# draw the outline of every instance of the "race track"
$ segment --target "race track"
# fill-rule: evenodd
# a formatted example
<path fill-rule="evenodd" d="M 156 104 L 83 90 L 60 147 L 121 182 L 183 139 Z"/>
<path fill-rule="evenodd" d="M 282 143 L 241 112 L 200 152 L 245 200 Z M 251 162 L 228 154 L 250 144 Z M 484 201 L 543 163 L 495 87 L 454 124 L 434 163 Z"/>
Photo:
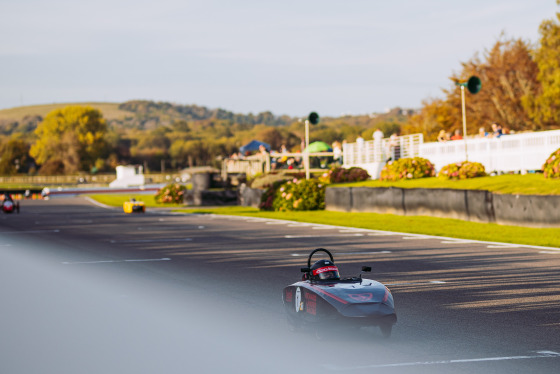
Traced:
<path fill-rule="evenodd" d="M 560 361 L 560 250 L 459 240 L 242 217 L 206 215 L 183 215 L 149 211 L 145 214 L 125 215 L 122 210 L 99 207 L 81 198 L 63 198 L 46 201 L 22 201 L 20 214 L 0 214 L 0 276 L 2 301 L 0 309 L 0 373 L 283 373 L 313 371 L 351 373 L 557 373 Z M 376 329 L 342 332 L 334 330 L 321 342 L 310 333 L 291 333 L 286 327 L 280 292 L 284 286 L 299 280 L 308 252 L 320 246 L 333 251 L 342 275 L 356 275 L 363 264 L 374 268 L 370 277 L 386 284 L 394 295 L 398 320 L 388 341 Z"/>

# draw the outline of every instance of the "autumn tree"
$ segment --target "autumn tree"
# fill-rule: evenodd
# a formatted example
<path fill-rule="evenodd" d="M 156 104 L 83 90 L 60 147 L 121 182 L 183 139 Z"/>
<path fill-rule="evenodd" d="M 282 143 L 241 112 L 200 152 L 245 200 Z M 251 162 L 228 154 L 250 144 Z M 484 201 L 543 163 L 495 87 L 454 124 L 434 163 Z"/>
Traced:
<path fill-rule="evenodd" d="M 22 139 L 13 138 L 0 145 L 0 175 L 10 175 L 18 173 L 24 173 L 28 171 L 31 161 L 32 161 L 28 154 L 30 146 Z"/>
<path fill-rule="evenodd" d="M 469 77 L 474 75 L 480 77 L 482 84 L 482 90 L 474 96 L 466 92 L 467 98 L 466 114 L 469 134 L 474 134 L 481 125 L 487 127 L 494 122 L 498 122 L 504 127 L 516 131 L 534 128 L 529 113 L 526 103 L 529 98 L 535 96 L 540 87 L 537 78 L 538 68 L 532 57 L 530 45 L 521 39 L 508 39 L 502 36 L 491 49 L 486 51 L 482 60 L 477 56 L 463 64 L 463 69 L 461 73 L 450 78 L 454 81 L 466 81 Z M 462 128 L 461 109 L 461 92 L 457 86 L 447 91 L 447 102 L 450 107 L 450 115 L 454 118 L 453 122 L 457 128 Z"/>
<path fill-rule="evenodd" d="M 534 122 L 536 128 L 542 129 L 546 128 L 557 127 L 560 116 L 560 13 L 556 13 L 556 20 L 546 20 L 542 22 L 539 29 L 540 37 L 539 44 L 535 52 L 535 60 L 538 67 L 538 79 L 541 85 L 541 89 L 536 96 L 532 99 L 527 100 L 527 105 L 530 109 L 530 115 Z M 556 2 L 560 4 L 559 0 Z"/>
<path fill-rule="evenodd" d="M 423 101 L 423 106 L 420 112 L 411 117 L 407 125 L 403 127 L 403 133 L 409 134 L 420 133 L 424 135 L 426 141 L 435 141 L 440 130 L 445 129 L 445 130 L 450 129 L 456 124 L 456 119 L 453 115 L 453 111 L 450 105 L 445 101 L 441 99 L 431 99 Z"/>
<path fill-rule="evenodd" d="M 79 171 L 89 171 L 108 153 L 107 144 L 104 138 L 107 131 L 107 126 L 100 111 L 88 106 L 69 106 L 49 112 L 39 125 L 35 131 L 38 140 L 30 148 L 30 155 L 40 164 L 54 164 L 63 165 L 63 173 L 73 173 Z"/>

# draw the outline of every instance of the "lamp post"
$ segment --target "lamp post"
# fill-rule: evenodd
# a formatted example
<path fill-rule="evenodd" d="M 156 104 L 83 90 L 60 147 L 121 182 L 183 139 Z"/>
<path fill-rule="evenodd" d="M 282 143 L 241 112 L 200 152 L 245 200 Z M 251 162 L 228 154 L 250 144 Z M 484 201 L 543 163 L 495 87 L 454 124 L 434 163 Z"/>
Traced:
<path fill-rule="evenodd" d="M 305 141 L 304 160 L 306 179 L 307 181 L 310 177 L 309 152 L 308 147 L 309 149 L 309 125 L 310 123 L 314 125 L 318 124 L 320 119 L 318 114 L 315 112 L 311 112 L 308 117 L 305 121 Z"/>
<path fill-rule="evenodd" d="M 465 98 L 465 86 L 471 94 L 475 94 L 479 92 L 481 88 L 481 80 L 475 76 L 471 76 L 467 82 L 455 82 L 456 85 L 460 86 L 461 90 L 462 110 L 463 135 L 465 146 L 465 153 L 466 161 L 468 161 L 467 133 L 466 117 Z"/>

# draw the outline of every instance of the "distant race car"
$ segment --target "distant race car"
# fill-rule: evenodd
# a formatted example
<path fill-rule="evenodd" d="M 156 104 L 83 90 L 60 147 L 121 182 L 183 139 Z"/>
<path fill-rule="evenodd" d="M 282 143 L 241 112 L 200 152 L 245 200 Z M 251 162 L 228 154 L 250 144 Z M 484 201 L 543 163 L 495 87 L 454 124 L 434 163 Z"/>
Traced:
<path fill-rule="evenodd" d="M 290 329 L 310 328 L 315 330 L 318 338 L 324 337 L 325 333 L 337 326 L 359 327 L 378 326 L 383 336 L 387 338 L 391 336 L 392 328 L 397 320 L 392 294 L 386 286 L 374 280 L 364 279 L 360 276 L 341 279 L 331 253 L 327 249 L 319 248 L 312 251 L 308 258 L 307 267 L 300 269 L 304 273 L 302 281 L 287 286 L 283 291 L 283 301 Z M 320 260 L 311 265 L 312 256 L 318 252 L 323 252 L 329 255 L 330 260 Z M 364 266 L 361 272 L 369 272 L 372 268 Z"/>
<path fill-rule="evenodd" d="M 133 197 L 130 201 L 124 202 L 123 207 L 124 212 L 127 213 L 144 213 L 145 211 L 145 203 L 141 201 L 136 201 Z"/>
<path fill-rule="evenodd" d="M 2 206 L 2 211 L 5 213 L 13 213 L 15 210 L 18 214 L 19 212 L 19 202 L 13 200 L 9 194 L 4 194 L 4 198 L 1 202 Z"/>

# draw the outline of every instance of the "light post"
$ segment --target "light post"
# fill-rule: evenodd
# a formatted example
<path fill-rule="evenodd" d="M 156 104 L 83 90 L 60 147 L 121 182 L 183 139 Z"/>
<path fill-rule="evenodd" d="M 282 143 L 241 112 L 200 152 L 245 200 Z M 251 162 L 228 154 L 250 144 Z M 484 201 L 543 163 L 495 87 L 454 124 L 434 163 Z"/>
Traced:
<path fill-rule="evenodd" d="M 475 76 L 471 76 L 467 82 L 456 82 L 456 85 L 460 86 L 461 90 L 462 108 L 463 137 L 465 145 L 465 153 L 466 161 L 468 161 L 467 133 L 466 119 L 465 98 L 465 86 L 471 94 L 475 94 L 479 92 L 481 88 L 481 80 Z"/>
<path fill-rule="evenodd" d="M 311 112 L 308 117 L 305 121 L 305 141 L 304 160 L 306 179 L 307 181 L 310 177 L 310 167 L 309 162 L 310 164 L 309 155 L 309 123 L 316 125 L 319 121 L 319 115 L 315 112 Z"/>

